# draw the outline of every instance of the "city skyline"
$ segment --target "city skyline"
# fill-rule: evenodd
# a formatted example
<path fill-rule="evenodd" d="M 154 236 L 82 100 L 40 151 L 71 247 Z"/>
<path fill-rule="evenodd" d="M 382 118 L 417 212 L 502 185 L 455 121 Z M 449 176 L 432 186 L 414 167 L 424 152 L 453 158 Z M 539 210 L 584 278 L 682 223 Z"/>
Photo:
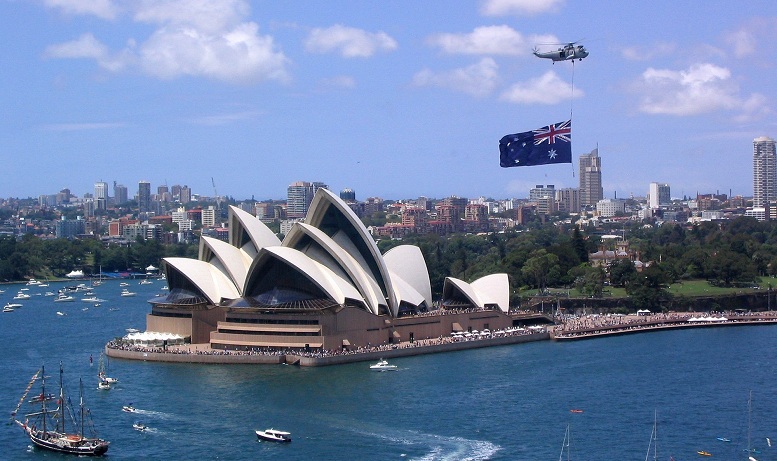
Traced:
<path fill-rule="evenodd" d="M 1 37 L 8 43 L 1 83 L 0 157 L 7 169 L 0 196 L 34 197 L 70 186 L 81 196 L 98 180 L 127 186 L 131 197 L 139 178 L 155 186 L 185 181 L 192 190 L 209 196 L 217 185 L 220 195 L 261 199 L 279 198 L 290 183 L 310 177 L 340 191 L 346 187 L 380 197 L 453 196 L 523 197 L 534 184 L 553 184 L 560 189 L 578 187 L 579 156 L 597 148 L 603 165 L 602 186 L 605 198 L 645 195 L 649 182 L 669 183 L 676 197 L 719 191 L 744 196 L 752 195 L 752 139 L 777 136 L 774 109 L 777 84 L 772 78 L 777 58 L 765 52 L 777 35 L 777 5 L 757 0 L 744 7 L 720 0 L 705 3 L 705 7 L 661 1 L 648 5 L 632 2 L 617 8 L 591 1 L 571 3 L 560 0 L 493 0 L 446 2 L 371 4 L 343 0 L 330 4 L 260 4 L 239 0 L 203 4 L 190 0 L 140 2 L 49 0 L 41 2 L 0 2 Z M 573 164 L 500 169 L 498 141 L 504 135 L 563 121 L 573 117 Z M 544 43 L 579 41 L 592 53 L 582 61 L 552 63 L 532 55 L 532 48 L 556 49 Z"/>

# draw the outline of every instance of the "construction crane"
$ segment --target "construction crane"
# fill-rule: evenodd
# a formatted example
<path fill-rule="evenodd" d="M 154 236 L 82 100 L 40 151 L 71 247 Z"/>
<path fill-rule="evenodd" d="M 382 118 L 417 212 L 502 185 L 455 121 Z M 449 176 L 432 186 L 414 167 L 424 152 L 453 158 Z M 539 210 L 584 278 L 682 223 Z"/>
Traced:
<path fill-rule="evenodd" d="M 212 184 L 214 192 L 214 200 L 216 203 L 216 210 L 220 212 L 220 202 L 218 194 L 216 188 L 215 182 L 213 177 L 211 177 Z"/>

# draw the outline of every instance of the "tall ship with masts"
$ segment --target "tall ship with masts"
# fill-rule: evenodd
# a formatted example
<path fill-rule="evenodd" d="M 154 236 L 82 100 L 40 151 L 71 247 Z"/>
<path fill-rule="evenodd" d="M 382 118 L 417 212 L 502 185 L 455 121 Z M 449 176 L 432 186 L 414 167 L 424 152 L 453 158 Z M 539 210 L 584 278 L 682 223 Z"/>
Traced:
<path fill-rule="evenodd" d="M 108 450 L 110 442 L 97 437 L 91 419 L 89 411 L 84 405 L 83 392 L 83 385 L 80 381 L 79 403 L 75 410 L 64 390 L 63 369 L 60 363 L 59 393 L 54 400 L 45 398 L 30 400 L 40 406 L 39 410 L 24 414 L 24 421 L 19 420 L 19 411 L 24 404 L 27 396 L 37 380 L 41 382 L 41 396 L 46 396 L 46 378 L 44 366 L 33 376 L 11 417 L 21 427 L 36 446 L 46 449 L 63 453 L 91 456 L 98 456 L 104 454 Z M 86 430 L 90 431 L 90 436 L 85 435 Z"/>

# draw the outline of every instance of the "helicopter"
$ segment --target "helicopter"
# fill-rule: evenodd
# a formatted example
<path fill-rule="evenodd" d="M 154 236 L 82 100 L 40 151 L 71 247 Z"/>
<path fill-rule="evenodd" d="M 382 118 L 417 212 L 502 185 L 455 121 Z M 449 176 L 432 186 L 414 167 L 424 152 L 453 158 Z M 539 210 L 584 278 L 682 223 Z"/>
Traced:
<path fill-rule="evenodd" d="M 589 53 L 583 45 L 575 45 L 579 42 L 571 42 L 567 43 L 556 51 L 540 52 L 536 46 L 532 53 L 539 58 L 551 59 L 555 63 L 556 61 L 581 60 L 589 55 Z"/>

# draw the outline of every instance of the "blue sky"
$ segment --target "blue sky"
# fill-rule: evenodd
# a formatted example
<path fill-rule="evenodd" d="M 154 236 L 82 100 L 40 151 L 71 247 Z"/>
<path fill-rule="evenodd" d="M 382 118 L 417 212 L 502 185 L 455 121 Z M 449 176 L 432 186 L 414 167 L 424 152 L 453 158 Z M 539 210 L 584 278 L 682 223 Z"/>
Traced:
<path fill-rule="evenodd" d="M 33 197 L 69 187 L 77 196 L 92 191 L 95 180 L 125 184 L 133 194 L 140 179 L 159 185 L 188 184 L 195 193 L 213 195 L 212 179 L 220 195 L 260 199 L 285 197 L 287 184 L 297 181 L 324 181 L 333 190 L 354 189 L 359 199 L 463 196 L 526 197 L 533 184 L 577 187 L 577 157 L 598 146 L 602 160 L 605 197 L 644 196 L 651 181 L 668 182 L 674 196 L 713 192 L 752 195 L 752 139 L 759 136 L 775 137 L 777 7 L 773 1 L 617 2 L 547 0 L 278 2 L 229 0 L 0 0 L 0 88 L 0 157 L 4 166 L 0 197 Z M 505 134 L 526 131 L 567 119 L 572 111 L 573 164 L 500 169 L 497 141 Z M 530 54 L 537 44 L 581 40 L 591 53 L 584 61 L 553 63 Z"/>

